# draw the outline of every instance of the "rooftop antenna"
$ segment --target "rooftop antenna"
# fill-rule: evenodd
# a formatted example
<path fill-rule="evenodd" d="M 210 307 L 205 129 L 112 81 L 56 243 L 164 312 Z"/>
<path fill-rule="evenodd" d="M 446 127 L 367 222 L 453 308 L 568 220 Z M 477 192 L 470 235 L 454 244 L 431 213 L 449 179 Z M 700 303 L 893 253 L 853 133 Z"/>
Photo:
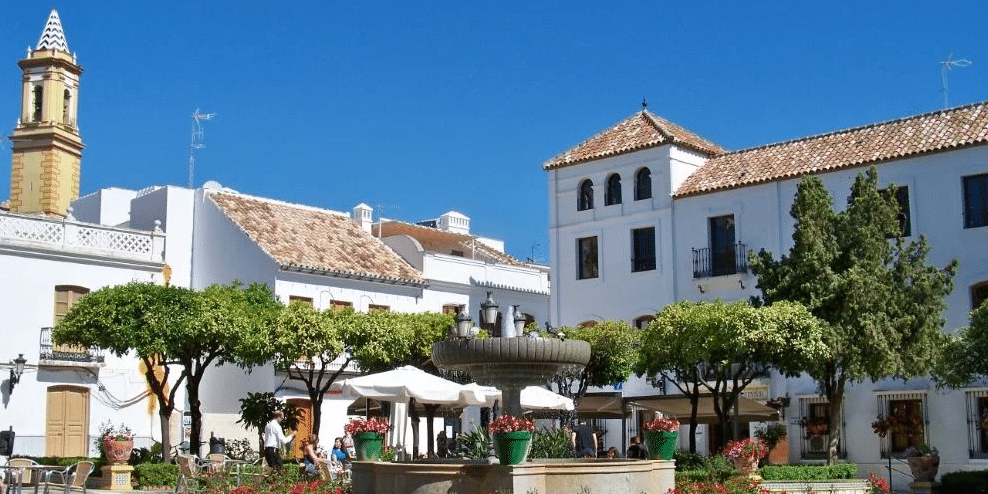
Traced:
<path fill-rule="evenodd" d="M 947 75 L 948 71 L 955 67 L 962 68 L 966 67 L 972 64 L 972 62 L 966 59 L 952 60 L 952 52 L 944 61 L 939 63 L 941 71 L 942 85 L 941 90 L 943 97 L 943 105 L 944 109 L 947 109 L 949 105 L 949 94 L 948 77 Z"/>
<path fill-rule="evenodd" d="M 541 246 L 540 242 L 534 242 L 530 247 L 531 251 L 531 255 L 528 259 L 529 264 L 530 263 L 536 263 L 535 252 Z"/>
<path fill-rule="evenodd" d="M 201 121 L 212 119 L 217 113 L 202 114 L 198 108 L 193 112 L 192 117 L 194 124 L 191 136 L 190 154 L 189 163 L 189 176 L 188 185 L 191 190 L 194 185 L 195 150 L 205 147 L 203 140 L 203 131 Z"/>

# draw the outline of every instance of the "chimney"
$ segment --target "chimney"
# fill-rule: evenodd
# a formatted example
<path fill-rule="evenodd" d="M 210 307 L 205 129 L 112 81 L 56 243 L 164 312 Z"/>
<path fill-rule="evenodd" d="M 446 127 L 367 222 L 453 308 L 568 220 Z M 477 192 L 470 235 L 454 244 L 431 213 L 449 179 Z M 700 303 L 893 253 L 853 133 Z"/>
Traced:
<path fill-rule="evenodd" d="M 438 226 L 439 229 L 461 234 L 469 234 L 470 230 L 470 218 L 455 211 L 450 211 L 439 217 Z"/>
<path fill-rule="evenodd" d="M 352 218 L 355 223 L 368 233 L 372 233 L 372 217 L 373 209 L 364 203 L 361 203 L 354 207 L 352 211 Z"/>

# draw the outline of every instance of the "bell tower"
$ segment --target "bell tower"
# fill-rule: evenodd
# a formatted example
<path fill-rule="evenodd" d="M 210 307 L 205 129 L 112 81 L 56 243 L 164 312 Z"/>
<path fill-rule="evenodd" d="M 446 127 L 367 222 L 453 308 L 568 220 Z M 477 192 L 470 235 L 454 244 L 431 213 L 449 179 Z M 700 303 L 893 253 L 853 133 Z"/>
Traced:
<path fill-rule="evenodd" d="M 11 212 L 36 213 L 64 217 L 71 201 L 79 196 L 81 155 L 84 147 L 79 131 L 77 117 L 79 79 L 83 69 L 77 64 L 75 55 L 70 53 L 57 11 L 53 9 L 35 48 L 28 48 L 26 58 L 17 62 L 22 71 L 22 100 L 20 116 L 10 138 L 12 151 L 10 206 Z"/>

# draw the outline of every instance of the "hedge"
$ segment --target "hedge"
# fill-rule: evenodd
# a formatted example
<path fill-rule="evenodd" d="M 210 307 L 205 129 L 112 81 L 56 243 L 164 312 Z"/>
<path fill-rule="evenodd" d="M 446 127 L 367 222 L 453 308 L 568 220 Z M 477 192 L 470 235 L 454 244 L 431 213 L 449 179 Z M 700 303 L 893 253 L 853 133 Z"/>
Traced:
<path fill-rule="evenodd" d="M 988 470 L 979 470 L 975 471 L 958 471 L 945 474 L 941 476 L 939 491 L 942 494 L 988 494 Z"/>
<path fill-rule="evenodd" d="M 163 463 L 142 463 L 134 466 L 134 479 L 140 488 L 168 486 L 172 486 L 176 485 L 179 474 L 179 470 L 178 465 Z"/>
<path fill-rule="evenodd" d="M 857 478 L 858 465 L 851 463 L 830 465 L 770 465 L 760 468 L 759 473 L 765 481 L 801 481 L 834 480 L 853 479 Z"/>

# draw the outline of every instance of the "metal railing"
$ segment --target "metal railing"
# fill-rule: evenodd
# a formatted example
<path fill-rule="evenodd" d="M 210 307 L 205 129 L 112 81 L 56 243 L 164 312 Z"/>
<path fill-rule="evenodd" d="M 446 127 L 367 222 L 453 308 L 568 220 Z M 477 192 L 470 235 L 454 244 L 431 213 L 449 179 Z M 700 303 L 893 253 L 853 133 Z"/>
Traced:
<path fill-rule="evenodd" d="M 974 228 L 988 226 L 988 208 L 966 208 L 964 212 L 964 228 Z"/>
<path fill-rule="evenodd" d="M 739 242 L 718 250 L 708 248 L 693 248 L 693 278 L 702 278 L 729 275 L 748 272 L 748 260 L 746 244 Z"/>
<path fill-rule="evenodd" d="M 41 328 L 40 339 L 40 360 L 103 364 L 105 359 L 102 348 L 94 347 L 87 348 L 74 345 L 58 345 L 53 343 L 51 336 L 52 328 L 50 327 Z"/>
<path fill-rule="evenodd" d="M 969 458 L 974 459 L 988 459 L 988 390 L 974 390 L 965 393 L 966 399 L 969 451 Z"/>

